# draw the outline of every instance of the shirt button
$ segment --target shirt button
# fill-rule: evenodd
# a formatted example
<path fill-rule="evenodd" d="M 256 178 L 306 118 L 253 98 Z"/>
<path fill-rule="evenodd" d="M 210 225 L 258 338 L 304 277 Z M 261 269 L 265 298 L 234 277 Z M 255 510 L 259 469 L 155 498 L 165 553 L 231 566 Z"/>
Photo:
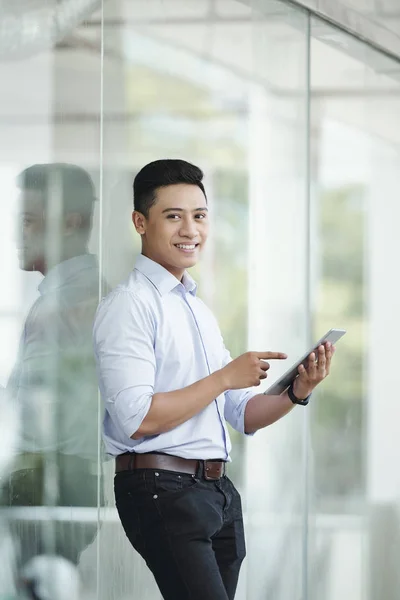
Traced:
<path fill-rule="evenodd" d="M 156 493 L 154 496 L 153 494 L 153 499 L 157 499 L 158 497 L 158 496 Z"/>
<path fill-rule="evenodd" d="M 155 476 L 158 477 L 159 477 L 159 473 L 157 472 L 155 472 Z"/>

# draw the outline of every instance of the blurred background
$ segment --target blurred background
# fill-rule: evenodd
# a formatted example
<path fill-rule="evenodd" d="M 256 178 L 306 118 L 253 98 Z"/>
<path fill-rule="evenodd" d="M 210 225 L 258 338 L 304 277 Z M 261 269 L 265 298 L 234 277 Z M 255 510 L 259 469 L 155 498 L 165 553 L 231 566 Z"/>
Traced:
<path fill-rule="evenodd" d="M 248 551 L 237 596 L 238 600 L 394 600 L 399 595 L 400 500 L 397 318 L 400 301 L 399 271 L 400 171 L 400 8 L 397 0 L 306 1 L 262 0 L 0 0 L 0 456 L 1 509 L 0 514 L 0 599 L 16 594 L 15 579 L 23 565 L 39 554 L 63 556 L 77 566 L 83 598 L 105 600 L 158 600 L 160 596 L 146 567 L 127 542 L 113 505 L 113 464 L 103 455 L 100 432 L 102 414 L 91 348 L 91 327 L 98 300 L 130 273 L 140 246 L 130 220 L 133 177 L 144 164 L 158 158 L 184 158 L 203 168 L 212 217 L 211 239 L 200 263 L 193 271 L 202 297 L 218 317 L 226 344 L 234 357 L 250 349 L 284 350 L 293 361 L 331 326 L 349 330 L 339 344 L 331 376 L 314 395 L 309 410 L 300 409 L 247 442 L 235 432 L 230 474 L 243 495 Z M 286 366 L 272 365 L 269 384 Z"/>

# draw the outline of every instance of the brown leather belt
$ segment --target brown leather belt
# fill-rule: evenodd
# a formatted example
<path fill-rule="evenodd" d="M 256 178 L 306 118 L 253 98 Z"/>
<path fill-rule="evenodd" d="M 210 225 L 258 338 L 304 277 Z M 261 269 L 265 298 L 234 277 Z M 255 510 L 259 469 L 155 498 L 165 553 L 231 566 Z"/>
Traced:
<path fill-rule="evenodd" d="M 165 454 L 152 454 L 154 453 L 141 454 L 129 453 L 120 455 L 116 457 L 116 467 L 115 472 L 118 473 L 124 471 L 140 469 L 156 469 L 165 470 L 195 475 L 199 472 L 201 466 L 203 466 L 202 473 L 205 479 L 210 480 L 216 480 L 221 478 L 225 473 L 225 462 L 220 460 L 206 460 L 204 461 L 192 459 L 187 459 Z"/>

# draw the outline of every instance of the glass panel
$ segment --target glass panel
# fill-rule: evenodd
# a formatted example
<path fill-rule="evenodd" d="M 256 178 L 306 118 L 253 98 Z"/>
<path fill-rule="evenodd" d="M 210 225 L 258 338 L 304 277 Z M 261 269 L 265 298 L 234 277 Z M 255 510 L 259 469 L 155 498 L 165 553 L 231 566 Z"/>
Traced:
<path fill-rule="evenodd" d="M 228 347 L 235 357 L 249 348 L 287 351 L 292 359 L 303 350 L 307 334 L 307 245 L 303 244 L 307 233 L 306 148 L 307 54 L 307 16 L 279 2 L 263 2 L 262 13 L 235 1 L 163 2 L 144 0 L 117 2 L 111 0 L 105 4 L 104 125 L 104 189 L 101 240 L 103 277 L 111 288 L 129 274 L 140 247 L 129 218 L 132 207 L 132 181 L 137 171 L 146 163 L 157 158 L 183 158 L 199 165 L 204 171 L 213 225 L 207 251 L 193 273 L 200 285 L 199 293 L 218 318 Z M 268 433 L 261 433 L 246 446 L 244 438 L 232 431 L 234 446 L 230 474 L 243 494 L 247 506 L 249 558 L 243 571 L 237 598 L 293 598 L 302 584 L 302 534 L 304 503 L 303 412 L 299 410 Z M 138 597 L 151 599 L 160 597 L 146 567 L 129 546 L 116 516 L 112 491 L 112 464 L 106 466 L 108 509 L 104 510 L 100 541 L 101 555 L 100 598 Z M 265 568 L 265 553 L 281 561 L 282 552 L 291 577 L 278 577 L 274 559 Z M 283 368 L 274 364 L 270 377 L 277 377 Z M 279 500 L 284 490 L 285 502 Z"/>
<path fill-rule="evenodd" d="M 1 255 L 0 334 L 0 479 L 1 483 L 0 546 L 0 598 L 16 597 L 16 580 L 24 576 L 39 596 L 41 584 L 53 598 L 58 597 L 62 571 L 69 582 L 69 598 L 74 598 L 74 583 L 81 579 L 84 590 L 95 593 L 96 574 L 91 573 L 96 565 L 96 533 L 98 528 L 99 460 L 98 394 L 91 340 L 92 323 L 99 296 L 99 272 L 96 258 L 91 252 L 96 246 L 96 236 L 92 237 L 92 216 L 97 206 L 99 175 L 99 123 L 100 47 L 95 41 L 90 47 L 82 43 L 80 23 L 92 13 L 95 2 L 2 3 L 0 35 L 0 76 L 2 83 L 0 102 L 0 251 Z"/>
<path fill-rule="evenodd" d="M 384 549 L 398 546 L 399 519 L 397 509 L 399 500 L 397 424 L 396 373 L 396 335 L 393 326 L 397 319 L 398 293 L 397 274 L 398 238 L 397 233 L 400 153 L 399 118 L 400 100 L 399 65 L 357 41 L 316 20 L 312 27 L 312 113 L 313 228 L 314 329 L 321 331 L 333 326 L 345 327 L 349 332 L 339 344 L 331 377 L 316 394 L 312 407 L 313 485 L 310 598 L 336 600 L 344 598 L 395 598 L 398 590 L 398 569 Z"/>
<path fill-rule="evenodd" d="M 248 313 L 249 317 L 249 346 L 283 351 L 288 354 L 288 362 L 292 362 L 302 354 L 308 342 L 308 204 L 307 181 L 307 92 L 308 74 L 307 15 L 288 6 L 271 3 L 269 13 L 258 21 L 253 30 L 253 50 L 260 80 L 250 84 L 249 137 L 249 200 L 250 204 Z M 306 505 L 306 449 L 305 440 L 307 412 L 298 407 L 281 421 L 260 432 L 246 446 L 246 497 L 248 526 L 247 597 L 260 599 L 269 597 L 284 600 L 301 596 L 305 587 L 304 520 Z M 285 363 L 273 364 L 269 373 L 269 385 L 289 366 Z"/>
<path fill-rule="evenodd" d="M 300 596 L 331 600 L 396 597 L 400 582 L 396 562 L 384 549 L 399 546 L 397 416 L 396 339 L 398 234 L 400 66 L 321 21 L 312 22 L 311 210 L 309 215 L 307 180 L 308 15 L 276 0 L 248 4 L 232 0 L 170 0 L 109 0 L 104 6 L 104 65 L 101 60 L 102 38 L 100 1 L 74 2 L 25 3 L 19 14 L 6 7 L 0 31 L 0 75 L 4 90 L 0 98 L 0 244 L 2 292 L 0 296 L 0 498 L 0 598 L 15 596 L 18 576 L 37 577 L 42 566 L 31 559 L 42 554 L 47 576 L 55 586 L 61 580 L 57 569 L 71 568 L 70 581 L 81 579 L 83 597 L 159 599 L 160 595 L 147 568 L 128 544 L 113 505 L 113 461 L 106 460 L 100 444 L 97 382 L 93 362 L 91 328 L 99 297 L 128 275 L 141 248 L 130 221 L 133 176 L 147 161 L 162 157 L 183 157 L 203 167 L 213 223 L 208 249 L 193 274 L 200 284 L 199 293 L 219 319 L 227 346 L 235 357 L 249 348 L 287 351 L 290 361 L 302 352 L 310 336 L 308 299 L 311 285 L 314 339 L 333 326 L 346 326 L 348 334 L 340 343 L 331 377 L 314 396 L 310 412 L 300 409 L 248 442 L 234 431 L 230 474 L 243 495 L 247 532 L 248 557 L 243 567 L 237 598 L 288 600 Z M 285 369 L 285 365 L 272 365 L 269 384 Z M 307 446 L 309 413 L 311 451 Z M 102 525 L 98 534 L 99 506 Z"/>

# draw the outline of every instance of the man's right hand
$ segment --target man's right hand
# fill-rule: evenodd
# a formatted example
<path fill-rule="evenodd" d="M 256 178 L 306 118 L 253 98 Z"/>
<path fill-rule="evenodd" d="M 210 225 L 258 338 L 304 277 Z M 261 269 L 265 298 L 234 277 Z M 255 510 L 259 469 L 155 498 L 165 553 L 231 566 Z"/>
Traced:
<path fill-rule="evenodd" d="M 261 381 L 267 377 L 267 372 L 271 365 L 266 361 L 270 359 L 286 359 L 287 355 L 280 352 L 247 352 L 232 361 L 222 368 L 220 373 L 223 378 L 226 389 L 241 389 L 260 385 Z"/>

